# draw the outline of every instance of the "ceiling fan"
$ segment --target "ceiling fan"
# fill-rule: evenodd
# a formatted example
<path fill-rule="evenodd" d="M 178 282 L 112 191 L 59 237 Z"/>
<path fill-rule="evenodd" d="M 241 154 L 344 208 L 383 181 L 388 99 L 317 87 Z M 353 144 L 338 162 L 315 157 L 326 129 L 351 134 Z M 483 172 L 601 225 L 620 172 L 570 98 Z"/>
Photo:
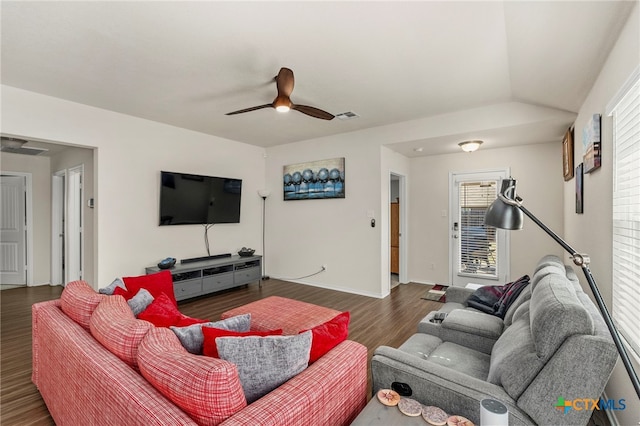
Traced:
<path fill-rule="evenodd" d="M 334 115 L 320 109 L 310 106 L 294 104 L 291 100 L 290 97 L 294 87 L 294 75 L 291 69 L 283 67 L 275 78 L 277 89 L 277 96 L 272 103 L 261 105 L 226 113 L 226 115 L 234 115 L 271 107 L 281 112 L 285 112 L 291 109 L 298 111 L 315 118 L 327 120 L 332 120 Z"/>

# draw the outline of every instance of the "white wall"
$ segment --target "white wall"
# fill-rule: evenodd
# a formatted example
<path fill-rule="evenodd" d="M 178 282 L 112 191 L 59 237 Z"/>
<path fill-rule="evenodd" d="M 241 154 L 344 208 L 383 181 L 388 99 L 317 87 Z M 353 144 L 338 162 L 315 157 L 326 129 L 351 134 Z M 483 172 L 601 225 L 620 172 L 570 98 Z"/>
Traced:
<path fill-rule="evenodd" d="M 381 219 L 380 157 L 380 146 L 356 135 L 341 135 L 322 139 L 268 148 L 266 185 L 273 193 L 267 200 L 266 266 L 268 275 L 279 278 L 294 278 L 294 281 L 367 295 L 380 296 L 380 254 L 381 240 L 380 227 L 372 228 L 366 211 L 373 211 L 376 222 Z M 345 199 L 327 199 L 283 201 L 283 166 L 309 161 L 345 157 Z M 312 277 L 296 279 L 318 271 L 324 263 L 328 270 Z"/>
<path fill-rule="evenodd" d="M 33 223 L 32 235 L 33 241 L 33 252 L 32 277 L 28 280 L 30 285 L 50 284 L 50 275 L 51 211 L 50 159 L 46 157 L 29 156 L 7 153 L 1 153 L 0 158 L 0 168 L 3 172 L 13 172 L 32 173 L 32 201 Z"/>
<path fill-rule="evenodd" d="M 409 261 L 410 281 L 449 285 L 449 245 L 450 233 L 449 190 L 449 172 L 471 172 L 499 168 L 510 168 L 512 177 L 517 180 L 517 190 L 523 199 L 525 206 L 555 232 L 562 236 L 562 203 L 563 187 L 562 164 L 562 141 L 552 143 L 528 145 L 519 147 L 485 150 L 481 149 L 473 153 L 462 153 L 413 158 L 411 162 L 411 188 L 409 195 L 411 206 L 409 211 L 411 235 L 409 247 Z M 511 254 L 510 271 L 512 280 L 530 272 L 542 256 L 548 253 L 562 255 L 562 249 L 532 222 L 526 222 L 522 230 L 508 233 Z M 446 211 L 448 216 L 442 217 L 442 211 Z"/>
<path fill-rule="evenodd" d="M 614 48 L 611 52 L 597 80 L 579 111 L 575 124 L 576 149 L 574 153 L 574 164 L 582 163 L 582 130 L 592 114 L 603 114 L 601 131 L 603 152 L 601 168 L 584 176 L 584 214 L 576 215 L 573 201 L 573 190 L 575 179 L 564 185 L 564 214 L 566 239 L 577 251 L 590 254 L 592 262 L 590 268 L 596 280 L 605 303 L 611 312 L 612 288 L 612 156 L 612 118 L 604 115 L 606 106 L 640 63 L 640 8 L 637 3 Z M 625 398 L 627 407 L 624 411 L 611 412 L 617 417 L 618 423 L 622 425 L 638 424 L 640 420 L 640 403 L 629 380 L 624 366 L 619 362 L 605 390 L 608 398 L 616 400 Z M 586 293 L 591 294 L 586 282 L 582 276 L 581 280 Z M 636 372 L 640 371 L 640 365 L 634 357 Z"/>
<path fill-rule="evenodd" d="M 172 256 L 178 259 L 205 255 L 203 226 L 158 227 L 159 176 L 161 170 L 243 178 L 243 191 L 240 224 L 215 225 L 209 232 L 212 254 L 236 251 L 243 246 L 259 247 L 261 232 L 261 200 L 255 192 L 264 185 L 264 149 L 236 142 L 50 97 L 2 85 L 2 130 L 9 134 L 95 148 L 96 162 L 94 195 L 97 204 L 94 212 L 98 254 L 93 279 L 88 279 L 95 288 L 107 286 L 116 276 L 136 275 L 144 273 L 144 267 L 153 265 L 164 257 Z"/>

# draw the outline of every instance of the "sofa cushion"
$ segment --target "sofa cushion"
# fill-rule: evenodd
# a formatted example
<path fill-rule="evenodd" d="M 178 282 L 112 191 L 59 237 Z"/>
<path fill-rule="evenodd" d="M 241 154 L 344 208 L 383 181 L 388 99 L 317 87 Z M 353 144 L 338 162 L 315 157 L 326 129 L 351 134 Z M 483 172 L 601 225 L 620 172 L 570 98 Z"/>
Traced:
<path fill-rule="evenodd" d="M 165 328 L 154 328 L 145 337 L 140 345 L 137 358 L 141 374 L 160 392 L 188 414 L 200 425 L 217 425 L 245 407 L 246 402 L 236 367 L 229 362 L 220 359 L 203 357 L 188 353 L 173 332 Z"/>
<path fill-rule="evenodd" d="M 542 278 L 534 289 L 530 304 L 531 328 L 538 357 L 545 362 L 552 356 L 565 340 L 574 335 L 584 334 L 593 335 L 594 327 L 591 317 L 577 297 L 573 284 L 564 275 L 565 270 L 563 265 L 562 275 L 548 275 Z"/>
<path fill-rule="evenodd" d="M 539 359 L 536 352 L 528 315 L 525 315 L 505 330 L 492 349 L 490 364 L 487 381 L 503 387 L 512 398 L 517 399 L 544 366 L 544 362 Z"/>
<path fill-rule="evenodd" d="M 127 301 L 127 302 L 131 309 L 134 316 L 136 316 L 143 311 L 153 302 L 154 298 L 147 289 L 141 288 L 135 296 Z"/>
<path fill-rule="evenodd" d="M 428 357 L 429 361 L 455 370 L 481 380 L 486 380 L 489 372 L 490 362 L 490 355 L 450 342 L 444 342 L 433 350 Z"/>
<path fill-rule="evenodd" d="M 203 346 L 203 355 L 218 358 L 219 354 L 217 343 L 217 339 L 221 337 L 237 337 L 260 336 L 262 337 L 267 336 L 282 335 L 282 329 L 265 331 L 253 331 L 239 332 L 211 327 L 202 327 L 202 332 L 204 337 Z"/>
<path fill-rule="evenodd" d="M 309 363 L 313 363 L 340 343 L 347 339 L 350 316 L 350 312 L 343 312 L 332 319 L 311 329 L 312 333 L 312 342 Z M 307 331 L 303 329 L 301 332 Z"/>
<path fill-rule="evenodd" d="M 136 358 L 140 342 L 147 333 L 153 326 L 149 323 L 135 318 L 128 304 L 122 296 L 105 296 L 95 310 L 90 321 L 90 331 L 94 338 L 99 342 L 108 350 L 130 366 L 137 369 L 137 363 Z"/>
<path fill-rule="evenodd" d="M 234 363 L 237 367 L 240 380 L 248 403 L 255 401 L 303 371 L 308 365 L 311 346 L 312 332 L 307 331 L 296 335 L 284 336 L 252 337 L 219 337 L 217 342 L 220 358 Z"/>
<path fill-rule="evenodd" d="M 483 336 L 495 340 L 499 338 L 503 331 L 503 320 L 493 315 L 488 315 L 482 312 L 462 309 L 458 309 L 450 312 L 441 324 L 441 328 L 458 331 L 469 334 Z"/>
<path fill-rule="evenodd" d="M 176 335 L 185 349 L 192 354 L 201 355 L 203 351 L 204 336 L 202 330 L 203 326 L 233 331 L 242 332 L 249 331 L 251 314 L 244 314 L 222 320 L 215 322 L 208 322 L 200 324 L 196 324 L 182 327 L 172 326 L 170 328 Z"/>
<path fill-rule="evenodd" d="M 141 288 L 147 289 L 155 298 L 159 297 L 162 293 L 166 294 L 175 306 L 177 308 L 177 302 L 175 298 L 173 282 L 171 273 L 167 270 L 164 270 L 157 273 L 145 275 L 128 277 L 123 277 L 122 279 L 131 297 L 137 293 Z"/>
<path fill-rule="evenodd" d="M 531 286 L 533 291 L 542 278 L 553 274 L 561 276 L 564 276 L 566 272 L 565 266 L 561 259 L 556 256 L 552 255 L 548 255 L 543 257 L 537 265 L 534 273 L 531 280 Z"/>
<path fill-rule="evenodd" d="M 99 294 L 84 281 L 80 280 L 67 283 L 61 294 L 61 309 L 67 316 L 87 330 L 90 330 L 90 319 L 94 311 L 98 305 L 106 296 Z"/>

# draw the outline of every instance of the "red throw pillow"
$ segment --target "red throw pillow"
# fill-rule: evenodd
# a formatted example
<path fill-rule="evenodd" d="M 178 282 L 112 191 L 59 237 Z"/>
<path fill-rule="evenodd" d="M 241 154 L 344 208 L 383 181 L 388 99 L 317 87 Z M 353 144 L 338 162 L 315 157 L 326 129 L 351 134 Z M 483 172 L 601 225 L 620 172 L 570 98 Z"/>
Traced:
<path fill-rule="evenodd" d="M 203 326 L 202 330 L 204 338 L 203 351 L 203 355 L 212 357 L 219 358 L 216 342 L 216 337 L 235 337 L 258 336 L 267 336 L 282 335 L 283 331 L 282 329 L 266 331 L 257 331 L 239 332 L 210 327 Z"/>
<path fill-rule="evenodd" d="M 175 298 L 172 276 L 169 270 L 165 270 L 157 273 L 132 277 L 123 277 L 122 279 L 129 294 L 136 295 L 141 288 L 145 288 L 155 299 L 162 293 L 166 294 L 177 309 L 177 302 Z"/>
<path fill-rule="evenodd" d="M 313 363 L 340 343 L 348 338 L 348 329 L 350 318 L 350 312 L 343 312 L 332 319 L 311 329 L 312 333 L 312 343 L 309 364 Z M 301 333 L 307 331 L 302 329 Z"/>
<path fill-rule="evenodd" d="M 114 290 L 113 295 L 120 295 L 122 296 L 127 300 L 131 299 L 134 296 L 130 294 L 130 292 L 125 289 L 121 288 L 123 287 L 116 286 Z"/>
<path fill-rule="evenodd" d="M 190 317 L 183 314 L 181 314 L 181 317 L 175 326 L 178 327 L 184 327 L 196 324 L 198 324 L 210 322 L 210 320 L 204 319 L 199 319 Z"/>
<path fill-rule="evenodd" d="M 158 327 L 167 327 L 178 324 L 183 316 L 165 293 L 160 293 L 146 309 L 139 314 L 137 318 L 151 323 Z"/>

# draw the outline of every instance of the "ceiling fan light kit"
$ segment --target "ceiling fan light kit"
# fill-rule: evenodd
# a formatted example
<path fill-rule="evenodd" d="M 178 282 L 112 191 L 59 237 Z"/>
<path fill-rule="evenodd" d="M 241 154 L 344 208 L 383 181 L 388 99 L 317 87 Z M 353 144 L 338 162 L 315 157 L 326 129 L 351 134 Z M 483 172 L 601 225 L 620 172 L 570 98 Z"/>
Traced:
<path fill-rule="evenodd" d="M 291 109 L 296 110 L 302 113 L 315 118 L 327 120 L 332 120 L 334 115 L 320 109 L 314 107 L 303 105 L 296 105 L 291 101 L 290 96 L 294 87 L 294 78 L 293 71 L 288 68 L 282 67 L 275 79 L 277 90 L 277 96 L 271 104 L 266 104 L 226 113 L 226 115 L 234 115 L 271 107 L 275 109 L 279 112 L 286 112 Z"/>
<path fill-rule="evenodd" d="M 477 150 L 483 142 L 484 141 L 478 140 L 468 140 L 470 141 L 465 141 L 458 144 L 463 151 L 468 152 L 473 152 Z"/>

